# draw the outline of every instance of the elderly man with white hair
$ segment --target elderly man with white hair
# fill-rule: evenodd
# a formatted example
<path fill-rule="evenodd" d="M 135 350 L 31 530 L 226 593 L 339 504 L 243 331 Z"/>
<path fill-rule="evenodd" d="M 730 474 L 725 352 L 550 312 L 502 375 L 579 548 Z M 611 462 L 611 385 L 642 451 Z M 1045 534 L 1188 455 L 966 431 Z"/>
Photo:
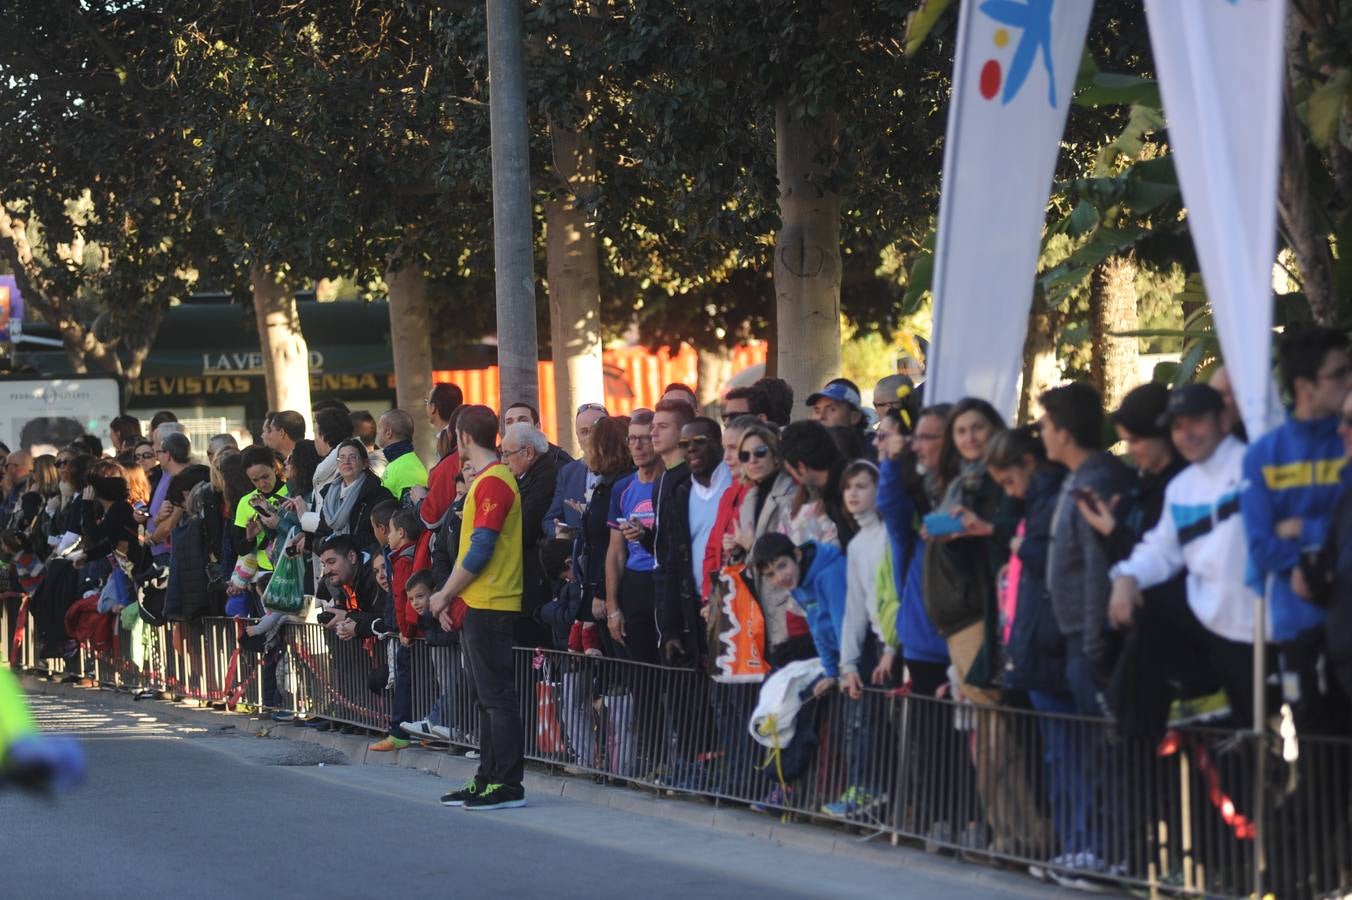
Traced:
<path fill-rule="evenodd" d="M 517 480 L 522 504 L 523 577 L 522 619 L 518 627 L 517 640 L 535 639 L 533 646 L 549 646 L 552 638 L 549 631 L 533 619 L 534 612 L 550 599 L 549 581 L 542 569 L 538 545 L 542 532 L 542 523 L 549 509 L 553 497 L 558 469 L 557 457 L 550 452 L 549 441 L 543 432 L 528 422 L 519 422 L 508 426 L 502 440 L 501 457 Z"/>

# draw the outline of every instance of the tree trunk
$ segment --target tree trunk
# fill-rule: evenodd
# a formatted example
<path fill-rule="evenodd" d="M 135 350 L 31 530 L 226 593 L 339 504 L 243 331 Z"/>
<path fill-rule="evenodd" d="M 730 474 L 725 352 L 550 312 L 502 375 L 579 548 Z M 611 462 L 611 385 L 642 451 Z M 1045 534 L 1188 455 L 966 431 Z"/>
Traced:
<path fill-rule="evenodd" d="M 1091 278 L 1090 309 L 1091 313 L 1090 332 L 1092 350 L 1091 379 L 1102 395 L 1106 408 L 1115 409 L 1123 398 L 1138 382 L 1138 339 L 1133 337 L 1113 337 L 1112 333 L 1135 331 L 1138 323 L 1135 285 L 1136 263 L 1128 257 L 1117 256 L 1107 259 L 1096 268 Z"/>
<path fill-rule="evenodd" d="M 432 356 L 430 332 L 431 328 L 427 295 L 427 281 L 420 263 L 405 259 L 399 269 L 388 269 L 384 277 L 388 288 L 388 309 L 396 385 L 396 404 L 409 413 L 417 424 L 414 440 L 415 452 L 428 463 L 436 460 L 436 433 L 426 424 L 424 403 L 432 384 Z"/>
<path fill-rule="evenodd" d="M 529 178 L 529 141 L 523 49 L 523 26 L 520 0 L 487 0 L 487 40 L 488 44 L 493 217 L 500 408 L 510 402 L 527 402 L 539 408 L 538 359 L 533 261 L 533 228 Z"/>
<path fill-rule="evenodd" d="M 732 350 L 723 344 L 712 348 L 699 349 L 697 362 L 698 382 L 696 387 L 700 409 L 706 409 L 719 401 L 721 391 L 732 376 L 733 363 Z"/>
<path fill-rule="evenodd" d="M 776 149 L 781 224 L 776 240 L 774 273 L 776 300 L 776 347 L 778 376 L 785 379 L 801 401 L 839 373 L 841 342 L 839 317 L 841 273 L 840 246 L 840 198 L 819 183 L 826 173 L 819 168 L 819 159 L 835 140 L 833 123 L 828 117 L 809 122 L 794 113 L 789 100 L 780 100 L 776 107 Z M 796 403 L 800 413 L 807 409 Z"/>
<path fill-rule="evenodd" d="M 547 262 L 557 442 L 572 455 L 579 456 L 574 427 L 574 411 L 585 402 L 605 402 L 600 319 L 599 251 L 595 227 L 584 205 L 596 190 L 595 146 L 583 135 L 551 120 L 550 125 L 554 165 L 559 182 L 545 205 Z"/>
<path fill-rule="evenodd" d="M 1311 190 L 1305 155 L 1306 149 L 1294 112 L 1288 108 L 1284 115 L 1278 193 L 1278 210 L 1281 228 L 1295 257 L 1302 288 L 1315 321 L 1322 325 L 1332 325 L 1337 317 L 1332 255 L 1327 234 L 1318 223 L 1318 207 Z"/>
<path fill-rule="evenodd" d="M 308 422 L 311 418 L 308 347 L 302 331 L 295 298 L 289 285 L 279 280 L 273 267 L 256 262 L 251 268 L 252 295 L 265 371 L 268 405 L 271 410 L 293 410 L 302 414 Z"/>
<path fill-rule="evenodd" d="M 1061 372 L 1056 353 L 1056 337 L 1059 327 L 1059 315 L 1049 307 L 1043 294 L 1039 291 L 1034 294 L 1030 311 L 1029 324 L 1023 355 L 1023 362 L 1019 409 L 1019 422 L 1024 423 L 1033 421 L 1040 417 L 1042 412 L 1038 399 L 1044 391 L 1056 385 L 1061 379 Z"/>

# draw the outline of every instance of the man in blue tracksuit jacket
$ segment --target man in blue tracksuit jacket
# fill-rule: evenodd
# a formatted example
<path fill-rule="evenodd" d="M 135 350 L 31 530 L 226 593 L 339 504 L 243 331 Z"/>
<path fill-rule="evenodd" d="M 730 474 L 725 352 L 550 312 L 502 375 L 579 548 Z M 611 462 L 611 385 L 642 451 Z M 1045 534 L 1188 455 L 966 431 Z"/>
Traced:
<path fill-rule="evenodd" d="M 1244 462 L 1245 485 L 1241 499 L 1250 559 L 1251 586 L 1261 593 L 1272 575 L 1270 622 L 1272 639 L 1278 644 L 1283 672 L 1299 676 L 1299 692 L 1294 694 L 1288 678 L 1286 700 L 1308 709 L 1318 691 L 1317 664 L 1323 649 L 1324 610 L 1295 594 L 1290 577 L 1305 551 L 1322 547 L 1332 512 L 1341 490 L 1340 476 L 1346 453 L 1337 432 L 1339 411 L 1352 383 L 1352 364 L 1346 336 L 1328 329 L 1310 327 L 1284 334 L 1278 347 L 1281 376 L 1293 402 L 1290 419 L 1256 440 L 1248 450 Z"/>

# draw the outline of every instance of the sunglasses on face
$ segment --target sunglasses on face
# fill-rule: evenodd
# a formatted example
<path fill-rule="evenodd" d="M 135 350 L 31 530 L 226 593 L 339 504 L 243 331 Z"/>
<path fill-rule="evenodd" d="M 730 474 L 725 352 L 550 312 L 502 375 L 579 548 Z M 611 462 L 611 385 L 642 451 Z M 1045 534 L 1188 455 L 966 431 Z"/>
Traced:
<path fill-rule="evenodd" d="M 140 460 L 149 460 L 155 458 L 155 451 L 144 452 L 135 454 L 135 459 Z"/>
<path fill-rule="evenodd" d="M 709 444 L 709 438 L 706 436 L 698 436 L 678 441 L 678 445 L 681 450 L 687 450 L 692 447 L 701 448 Z"/>
<path fill-rule="evenodd" d="M 770 452 L 770 448 L 765 445 L 761 445 L 751 450 L 741 450 L 738 455 L 738 459 L 743 463 L 748 463 L 754 458 L 760 460 L 766 458 Z"/>

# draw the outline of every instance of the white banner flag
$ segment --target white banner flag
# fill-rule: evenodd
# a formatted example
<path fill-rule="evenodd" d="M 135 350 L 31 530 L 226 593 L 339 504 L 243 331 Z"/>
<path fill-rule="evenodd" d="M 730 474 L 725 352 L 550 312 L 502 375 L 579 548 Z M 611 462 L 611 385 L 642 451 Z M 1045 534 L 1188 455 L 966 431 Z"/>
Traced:
<path fill-rule="evenodd" d="M 1015 414 L 1024 341 L 1052 178 L 1092 8 L 1092 0 L 962 0 L 949 118 L 933 275 L 934 306 L 932 352 L 928 366 L 927 402 L 953 401 L 968 395 L 987 399 L 1008 418 Z"/>
<path fill-rule="evenodd" d="M 1280 0 L 1147 0 L 1146 11 L 1174 160 L 1220 343 L 1238 406 L 1251 439 L 1266 431 L 1280 411 L 1271 404 L 1272 272 L 1275 257 L 1277 184 L 1281 119 L 1286 3 Z"/>

